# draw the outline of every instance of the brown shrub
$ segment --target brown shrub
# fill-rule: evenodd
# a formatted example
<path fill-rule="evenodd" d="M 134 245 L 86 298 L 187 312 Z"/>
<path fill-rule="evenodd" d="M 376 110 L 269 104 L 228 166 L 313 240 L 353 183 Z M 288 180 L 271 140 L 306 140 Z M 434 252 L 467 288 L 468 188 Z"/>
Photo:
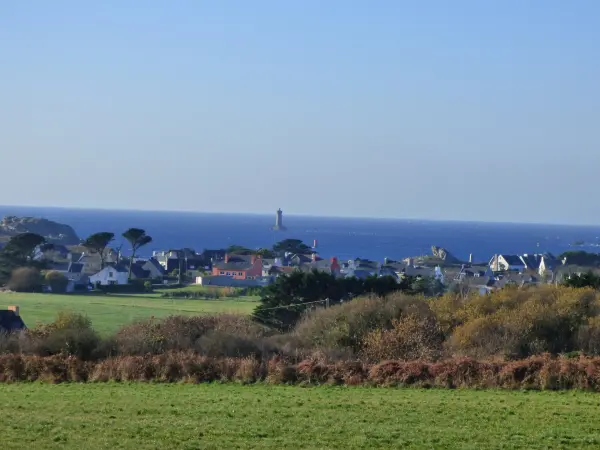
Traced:
<path fill-rule="evenodd" d="M 386 330 L 392 327 L 393 320 L 398 318 L 405 312 L 410 311 L 416 314 L 431 314 L 426 302 L 421 298 L 399 293 L 394 293 L 385 298 L 378 298 L 372 297 L 356 299 L 346 303 L 325 309 L 320 309 L 308 314 L 295 328 L 293 335 L 297 343 L 301 348 L 331 350 L 336 349 L 359 353 L 366 335 L 373 330 L 378 329 Z"/>
<path fill-rule="evenodd" d="M 378 329 L 368 333 L 364 339 L 361 351 L 361 355 L 367 360 L 374 362 L 391 359 L 406 360 L 423 360 L 434 361 L 440 357 L 443 349 L 443 337 L 435 317 L 423 317 L 410 313 L 392 321 L 391 329 L 387 330 Z"/>
<path fill-rule="evenodd" d="M 39 270 L 32 267 L 21 267 L 12 271 L 10 278 L 6 286 L 11 290 L 18 292 L 37 292 L 41 291 L 42 285 L 42 278 Z"/>
<path fill-rule="evenodd" d="M 204 316 L 171 316 L 161 320 L 150 319 L 129 325 L 118 331 L 114 337 L 117 354 L 131 355 L 158 354 L 171 351 L 192 350 L 212 356 L 244 356 L 252 354 L 259 354 L 267 350 L 266 345 L 262 345 L 262 338 L 271 334 L 270 330 L 253 322 L 249 317 L 238 315 L 208 315 Z"/>

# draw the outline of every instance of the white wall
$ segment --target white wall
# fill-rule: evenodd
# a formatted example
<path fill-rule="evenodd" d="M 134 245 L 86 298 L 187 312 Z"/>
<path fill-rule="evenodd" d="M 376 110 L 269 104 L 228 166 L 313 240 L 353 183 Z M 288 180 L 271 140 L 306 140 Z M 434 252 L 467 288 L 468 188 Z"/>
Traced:
<path fill-rule="evenodd" d="M 102 285 L 117 284 L 128 284 L 128 273 L 124 272 L 120 272 L 116 271 L 113 267 L 105 267 L 103 270 L 89 277 L 90 282 L 93 286 L 99 283 Z"/>

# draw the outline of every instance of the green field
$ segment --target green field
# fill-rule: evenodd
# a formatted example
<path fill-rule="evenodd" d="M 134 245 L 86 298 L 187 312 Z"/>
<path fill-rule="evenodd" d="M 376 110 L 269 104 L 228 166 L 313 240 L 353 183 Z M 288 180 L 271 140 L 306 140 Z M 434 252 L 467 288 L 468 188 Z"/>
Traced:
<path fill-rule="evenodd" d="M 7 384 L 0 386 L 0 433 L 3 449 L 33 448 L 38 449 L 123 449 L 346 448 L 484 449 L 497 448 L 527 449 L 600 448 L 600 429 L 597 420 L 600 395 L 578 392 L 535 392 L 438 390 L 267 386 L 152 384 L 133 384 L 73 384 L 69 385 Z"/>
<path fill-rule="evenodd" d="M 107 333 L 117 330 L 120 326 L 134 321 L 151 317 L 164 317 L 175 314 L 192 315 L 215 313 L 233 313 L 250 314 L 256 305 L 256 297 L 244 297 L 213 300 L 162 299 L 159 294 L 130 295 L 72 294 L 65 295 L 43 294 L 0 293 L 0 309 L 4 309 L 9 305 L 19 305 L 23 319 L 28 327 L 34 326 L 37 322 L 46 323 L 53 321 L 59 311 L 70 311 L 84 313 L 91 318 L 94 328 L 102 333 Z"/>

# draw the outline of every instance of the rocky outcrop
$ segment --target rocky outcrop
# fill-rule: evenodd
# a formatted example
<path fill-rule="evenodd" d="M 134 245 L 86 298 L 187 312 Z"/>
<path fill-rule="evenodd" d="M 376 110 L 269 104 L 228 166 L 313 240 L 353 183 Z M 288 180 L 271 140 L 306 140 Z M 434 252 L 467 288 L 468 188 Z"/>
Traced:
<path fill-rule="evenodd" d="M 432 256 L 443 261 L 450 264 L 456 263 L 460 263 L 461 261 L 453 255 L 446 249 L 442 247 L 432 246 Z"/>
<path fill-rule="evenodd" d="M 80 243 L 80 240 L 73 228 L 68 225 L 55 222 L 48 219 L 29 217 L 5 216 L 0 223 L 0 237 L 9 238 L 18 234 L 28 232 L 38 234 L 46 238 L 48 242 L 56 244 L 69 245 L 76 245 Z"/>

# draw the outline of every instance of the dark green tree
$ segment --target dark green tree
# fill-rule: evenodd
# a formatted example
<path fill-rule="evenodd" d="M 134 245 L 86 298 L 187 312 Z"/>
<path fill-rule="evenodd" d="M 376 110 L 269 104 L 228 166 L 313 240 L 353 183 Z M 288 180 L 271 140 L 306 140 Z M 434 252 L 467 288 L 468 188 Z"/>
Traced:
<path fill-rule="evenodd" d="M 355 277 L 339 278 L 324 272 L 314 270 L 310 272 L 295 271 L 288 275 L 284 275 L 277 278 L 274 283 L 264 288 L 260 305 L 254 310 L 253 317 L 258 321 L 266 325 L 285 331 L 293 327 L 308 308 L 316 306 L 334 305 L 340 301 L 371 293 L 380 296 L 384 296 L 392 292 L 402 290 L 409 292 L 412 279 L 403 280 L 400 284 L 392 276 L 372 277 L 361 279 Z"/>
<path fill-rule="evenodd" d="M 276 254 L 281 256 L 285 254 L 286 252 L 300 254 L 306 254 L 312 252 L 312 248 L 305 244 L 299 239 L 285 239 L 273 245 L 273 252 Z"/>
<path fill-rule="evenodd" d="M 152 237 L 146 234 L 145 230 L 136 228 L 131 228 L 124 232 L 122 236 L 129 242 L 132 247 L 132 253 L 131 257 L 129 261 L 129 269 L 128 278 L 131 279 L 131 275 L 133 263 L 138 249 L 147 244 L 152 242 Z"/>
<path fill-rule="evenodd" d="M 24 265 L 33 260 L 36 250 L 46 242 L 45 238 L 38 234 L 27 232 L 12 237 L 4 248 L 3 253 L 22 265 Z"/>
<path fill-rule="evenodd" d="M 586 273 L 569 275 L 571 276 L 565 278 L 562 284 L 567 287 L 580 288 L 585 288 L 590 287 L 596 289 L 600 289 L 600 276 L 595 274 L 591 270 Z"/>
<path fill-rule="evenodd" d="M 230 245 L 225 251 L 229 254 L 246 255 L 250 255 L 255 254 L 255 251 L 240 245 Z"/>
<path fill-rule="evenodd" d="M 101 261 L 101 268 L 104 268 L 105 264 L 106 254 L 106 249 L 110 243 L 114 240 L 114 233 L 108 232 L 99 232 L 91 235 L 81 244 L 91 252 L 99 254 Z"/>

